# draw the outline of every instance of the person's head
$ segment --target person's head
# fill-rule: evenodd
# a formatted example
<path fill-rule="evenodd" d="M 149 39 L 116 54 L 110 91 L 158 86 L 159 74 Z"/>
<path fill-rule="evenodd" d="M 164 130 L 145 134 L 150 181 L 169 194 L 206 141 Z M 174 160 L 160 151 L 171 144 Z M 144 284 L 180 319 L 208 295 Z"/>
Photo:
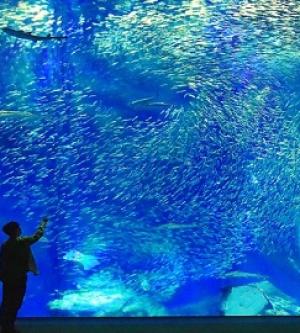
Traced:
<path fill-rule="evenodd" d="M 12 238 L 16 238 L 16 237 L 20 236 L 21 232 L 21 230 L 20 226 L 17 222 L 13 221 L 11 221 L 9 222 L 3 226 L 2 231 L 10 237 Z"/>

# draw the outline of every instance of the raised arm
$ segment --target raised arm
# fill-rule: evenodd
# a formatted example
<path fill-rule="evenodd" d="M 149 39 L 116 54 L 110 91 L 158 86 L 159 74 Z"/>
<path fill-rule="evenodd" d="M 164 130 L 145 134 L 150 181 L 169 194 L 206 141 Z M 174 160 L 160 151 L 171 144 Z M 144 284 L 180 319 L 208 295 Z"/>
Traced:
<path fill-rule="evenodd" d="M 48 222 L 48 218 L 47 217 L 43 217 L 41 221 L 39 226 L 38 226 L 37 230 L 32 236 L 28 236 L 22 237 L 22 240 L 30 245 L 31 245 L 37 242 L 43 235 Z"/>

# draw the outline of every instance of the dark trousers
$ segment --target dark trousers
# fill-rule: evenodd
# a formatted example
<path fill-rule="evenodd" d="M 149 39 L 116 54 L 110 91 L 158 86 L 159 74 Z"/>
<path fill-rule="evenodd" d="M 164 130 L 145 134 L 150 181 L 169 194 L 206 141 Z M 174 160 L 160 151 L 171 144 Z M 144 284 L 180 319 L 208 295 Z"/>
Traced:
<path fill-rule="evenodd" d="M 9 331 L 13 330 L 18 311 L 21 307 L 26 290 L 27 280 L 27 275 L 16 278 L 7 278 L 2 280 L 3 284 L 3 293 L 2 302 L 0 310 L 0 322 L 3 332 Z"/>

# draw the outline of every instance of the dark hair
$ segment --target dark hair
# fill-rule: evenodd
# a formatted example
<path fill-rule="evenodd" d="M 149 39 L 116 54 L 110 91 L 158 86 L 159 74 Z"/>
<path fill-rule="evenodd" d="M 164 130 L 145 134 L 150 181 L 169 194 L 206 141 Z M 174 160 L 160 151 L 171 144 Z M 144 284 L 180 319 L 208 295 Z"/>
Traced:
<path fill-rule="evenodd" d="M 18 223 L 14 221 L 11 221 L 9 222 L 3 226 L 2 231 L 9 236 L 11 236 L 15 235 L 16 232 L 20 227 Z"/>

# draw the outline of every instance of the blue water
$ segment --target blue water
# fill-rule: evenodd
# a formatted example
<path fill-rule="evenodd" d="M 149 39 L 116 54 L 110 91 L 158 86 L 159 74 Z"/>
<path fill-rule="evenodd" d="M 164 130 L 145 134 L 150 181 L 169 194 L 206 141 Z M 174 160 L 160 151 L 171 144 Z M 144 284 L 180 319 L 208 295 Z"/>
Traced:
<path fill-rule="evenodd" d="M 30 278 L 26 297 L 20 316 L 140 316 L 219 315 L 300 315 L 299 295 L 300 270 L 298 226 L 299 180 L 299 49 L 299 4 L 295 1 L 266 0 L 262 1 L 147 0 L 29 1 L 5 1 L 0 6 L 0 27 L 31 33 L 36 36 L 66 36 L 66 39 L 34 41 L 0 31 L 0 59 L 3 67 L 0 73 L 0 220 L 2 224 L 12 219 L 20 222 L 24 235 L 33 233 L 41 217 L 48 214 L 50 223 L 43 239 L 33 247 L 42 275 Z"/>

